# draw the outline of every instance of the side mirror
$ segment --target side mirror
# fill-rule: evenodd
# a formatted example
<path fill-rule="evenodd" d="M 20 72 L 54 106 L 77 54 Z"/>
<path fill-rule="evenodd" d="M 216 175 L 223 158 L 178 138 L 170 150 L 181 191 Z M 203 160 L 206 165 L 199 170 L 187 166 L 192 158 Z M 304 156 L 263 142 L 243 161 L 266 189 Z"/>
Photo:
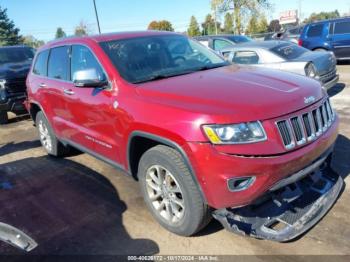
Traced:
<path fill-rule="evenodd" d="M 78 71 L 75 72 L 73 76 L 73 82 L 76 87 L 103 87 L 109 84 L 106 77 L 103 73 L 102 75 L 97 73 L 96 69 L 92 68 L 91 69 L 87 69 Z"/>

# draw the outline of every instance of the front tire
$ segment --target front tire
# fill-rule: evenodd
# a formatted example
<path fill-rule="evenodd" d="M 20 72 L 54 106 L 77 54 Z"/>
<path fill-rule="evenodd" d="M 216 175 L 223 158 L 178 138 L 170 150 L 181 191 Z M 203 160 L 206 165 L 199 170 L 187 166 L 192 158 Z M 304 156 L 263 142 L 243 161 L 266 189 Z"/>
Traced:
<path fill-rule="evenodd" d="M 67 155 L 69 152 L 69 148 L 64 146 L 57 138 L 54 133 L 49 123 L 44 114 L 41 111 L 37 113 L 36 118 L 36 125 L 39 135 L 41 144 L 47 153 L 52 156 L 59 157 Z"/>
<path fill-rule="evenodd" d="M 184 236 L 191 236 L 207 225 L 211 219 L 210 209 L 204 202 L 200 192 L 193 179 L 189 170 L 179 152 L 172 148 L 162 145 L 158 145 L 145 152 L 139 163 L 138 176 L 140 183 L 142 193 L 147 206 L 156 220 L 166 229 L 176 234 Z"/>
<path fill-rule="evenodd" d="M 8 116 L 7 111 L 0 111 L 0 125 L 3 125 L 8 123 Z"/>

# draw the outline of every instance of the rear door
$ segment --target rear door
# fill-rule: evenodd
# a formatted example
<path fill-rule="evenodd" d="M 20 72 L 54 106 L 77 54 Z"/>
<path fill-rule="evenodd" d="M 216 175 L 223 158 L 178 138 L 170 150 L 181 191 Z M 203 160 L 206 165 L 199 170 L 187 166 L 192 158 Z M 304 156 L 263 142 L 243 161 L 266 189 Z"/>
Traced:
<path fill-rule="evenodd" d="M 346 58 L 350 58 L 350 19 L 344 21 L 334 22 L 333 26 L 333 30 L 332 43 L 334 49 L 334 53 L 337 58 L 342 58 L 342 59 Z"/>
<path fill-rule="evenodd" d="M 313 24 L 309 25 L 306 29 L 305 36 L 303 40 L 303 44 L 302 45 L 306 48 L 313 50 L 317 48 L 329 48 L 330 44 L 329 40 L 324 38 L 324 35 L 327 34 L 326 31 L 328 32 L 329 23 L 316 23 L 318 24 Z"/>

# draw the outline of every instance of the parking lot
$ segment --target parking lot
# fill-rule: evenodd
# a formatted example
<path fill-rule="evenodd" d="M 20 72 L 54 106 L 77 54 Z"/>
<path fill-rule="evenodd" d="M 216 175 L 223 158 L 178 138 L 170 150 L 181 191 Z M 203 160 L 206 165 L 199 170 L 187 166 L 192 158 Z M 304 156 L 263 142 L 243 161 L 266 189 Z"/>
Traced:
<path fill-rule="evenodd" d="M 287 243 L 277 243 L 238 236 L 224 230 L 217 221 L 212 221 L 208 227 L 192 238 L 179 237 L 163 229 L 151 216 L 144 204 L 136 182 L 110 166 L 86 154 L 78 155 L 63 159 L 49 158 L 41 147 L 31 120 L 25 117 L 13 117 L 8 125 L 0 126 L 0 222 L 8 223 L 22 230 L 36 240 L 39 245 L 32 253 L 37 254 L 174 254 L 226 255 L 253 254 L 265 255 L 270 254 L 287 254 L 296 255 L 319 254 L 350 254 L 350 219 L 350 191 L 349 187 L 350 157 L 350 64 L 344 64 L 337 66 L 340 77 L 340 83 L 329 91 L 333 104 L 341 118 L 340 132 L 335 149 L 334 167 L 345 179 L 346 186 L 338 201 L 328 214 L 313 228 L 298 240 Z M 0 243 L 0 254 L 21 254 L 22 252 L 4 243 Z"/>

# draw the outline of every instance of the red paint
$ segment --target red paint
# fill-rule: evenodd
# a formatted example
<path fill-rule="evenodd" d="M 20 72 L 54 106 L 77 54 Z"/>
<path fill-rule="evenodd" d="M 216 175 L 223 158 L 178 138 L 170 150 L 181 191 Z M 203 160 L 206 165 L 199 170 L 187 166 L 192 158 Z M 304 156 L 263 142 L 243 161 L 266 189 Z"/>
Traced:
<path fill-rule="evenodd" d="M 28 93 L 27 108 L 33 103 L 40 104 L 59 139 L 69 139 L 121 165 L 128 171 L 127 147 L 130 134 L 134 131 L 142 131 L 168 139 L 180 145 L 187 155 L 209 204 L 216 208 L 245 205 L 258 197 L 278 180 L 307 166 L 333 144 L 337 135 L 338 119 L 328 131 L 312 143 L 289 152 L 284 147 L 275 125 L 275 121 L 297 112 L 309 111 L 311 107 L 304 105 L 304 97 L 314 96 L 318 102 L 313 106 L 319 105 L 326 95 L 318 82 L 295 74 L 265 69 L 230 66 L 136 85 L 128 83 L 122 79 L 98 43 L 102 41 L 159 34 L 165 34 L 160 32 L 135 32 L 58 40 L 46 45 L 40 50 L 62 45 L 83 44 L 89 47 L 99 60 L 113 85 L 111 90 L 104 90 L 93 96 L 94 88 L 77 88 L 72 83 L 48 79 L 30 73 L 27 79 Z M 225 145 L 217 146 L 211 145 L 201 129 L 202 124 L 215 124 L 236 123 L 261 120 L 268 137 L 267 141 L 258 143 L 241 145 Z M 258 178 L 248 190 L 233 193 L 228 191 L 226 183 L 228 177 L 254 175 Z M 75 95 L 67 96 L 62 91 L 67 88 L 75 91 Z M 117 110 L 112 106 L 116 100 L 119 104 Z M 39 88 L 40 83 L 45 83 L 47 88 Z"/>

